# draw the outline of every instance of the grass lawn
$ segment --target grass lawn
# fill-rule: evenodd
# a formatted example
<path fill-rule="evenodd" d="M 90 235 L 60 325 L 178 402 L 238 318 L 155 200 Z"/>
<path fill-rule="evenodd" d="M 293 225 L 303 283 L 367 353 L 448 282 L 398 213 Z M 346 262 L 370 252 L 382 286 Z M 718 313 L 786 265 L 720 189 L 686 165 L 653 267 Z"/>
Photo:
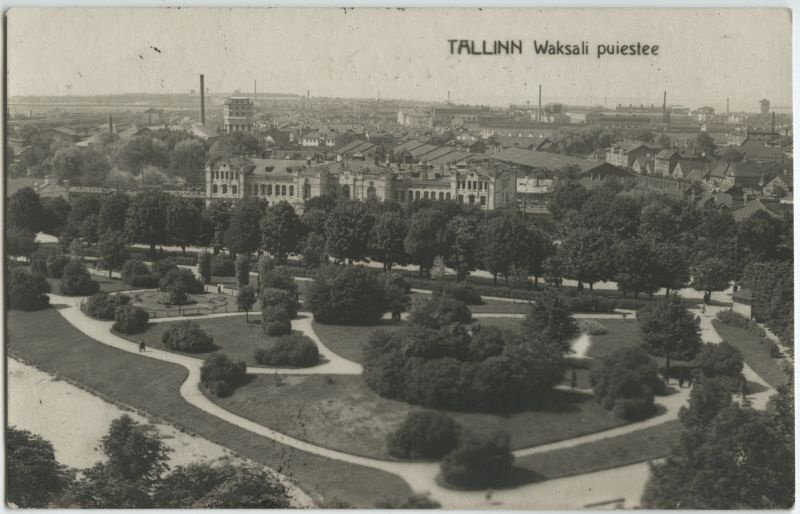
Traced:
<path fill-rule="evenodd" d="M 188 374 L 184 368 L 108 347 L 89 338 L 70 325 L 53 308 L 35 312 L 9 311 L 7 318 L 7 343 L 10 354 L 47 372 L 69 381 L 111 402 L 136 408 L 230 449 L 238 454 L 279 470 L 291 477 L 317 500 L 330 501 L 337 498 L 358 507 L 373 507 L 378 500 L 408 495 L 411 491 L 406 483 L 396 476 L 369 468 L 349 464 L 299 451 L 251 433 L 219 419 L 189 404 L 179 396 L 179 387 Z"/>
<path fill-rule="evenodd" d="M 671 447 L 678 442 L 682 427 L 679 421 L 673 420 L 665 423 L 626 434 L 568 448 L 545 452 L 516 459 L 515 467 L 529 471 L 524 474 L 544 480 L 593 472 L 661 458 L 669 455 Z"/>
<path fill-rule="evenodd" d="M 216 349 L 208 352 L 198 353 L 188 353 L 175 351 L 164 347 L 161 341 L 162 334 L 170 327 L 179 322 L 170 322 L 150 323 L 146 331 L 140 334 L 130 335 L 118 334 L 134 342 L 143 340 L 151 347 L 203 359 L 214 353 L 224 353 L 231 358 L 237 360 L 244 360 L 248 366 L 261 366 L 254 361 L 254 353 L 257 348 L 266 346 L 269 342 L 277 339 L 266 335 L 262 330 L 260 322 L 260 313 L 250 313 L 250 320 L 248 324 L 243 316 L 238 316 L 214 318 L 205 318 L 201 317 L 193 319 L 206 333 L 213 337 Z"/>
<path fill-rule="evenodd" d="M 632 319 L 598 319 L 597 321 L 607 329 L 607 333 L 603 335 L 594 335 L 590 336 L 591 340 L 587 355 L 594 358 L 599 359 L 612 353 L 619 348 L 637 346 L 641 343 L 641 338 L 637 321 Z"/>
<path fill-rule="evenodd" d="M 213 400 L 229 410 L 259 423 L 319 445 L 361 455 L 385 459 L 389 457 L 386 446 L 386 437 L 401 423 L 408 413 L 421 407 L 383 398 L 371 391 L 358 376 L 285 375 L 281 376 L 258 375 L 248 384 L 237 389 L 231 397 Z M 618 418 L 598 405 L 590 395 L 555 390 L 548 406 L 536 411 L 525 411 L 509 415 L 448 412 L 463 427 L 485 434 L 500 429 L 509 432 L 513 448 L 521 448 L 574 437 L 626 424 L 624 420 Z"/>
<path fill-rule="evenodd" d="M 484 303 L 480 305 L 468 305 L 467 307 L 474 313 L 500 313 L 505 314 L 510 313 L 519 314 L 523 314 L 527 313 L 528 307 L 527 303 L 518 303 L 495 300 L 484 300 Z M 411 292 L 409 295 L 412 301 L 417 298 L 425 299 L 430 298 L 431 294 L 427 293 Z"/>
<path fill-rule="evenodd" d="M 360 363 L 362 362 L 362 350 L 372 333 L 379 329 L 383 330 L 392 331 L 399 329 L 402 325 L 392 324 L 387 321 L 383 324 L 379 325 L 365 326 L 331 325 L 319 323 L 314 321 L 312 324 L 312 328 L 325 345 L 335 353 L 349 360 Z"/>
<path fill-rule="evenodd" d="M 775 388 L 785 384 L 786 377 L 777 360 L 772 357 L 768 346 L 761 343 L 761 338 L 744 329 L 739 328 L 724 324 L 718 320 L 712 320 L 712 324 L 722 339 L 740 350 L 744 360 L 762 379 Z"/>

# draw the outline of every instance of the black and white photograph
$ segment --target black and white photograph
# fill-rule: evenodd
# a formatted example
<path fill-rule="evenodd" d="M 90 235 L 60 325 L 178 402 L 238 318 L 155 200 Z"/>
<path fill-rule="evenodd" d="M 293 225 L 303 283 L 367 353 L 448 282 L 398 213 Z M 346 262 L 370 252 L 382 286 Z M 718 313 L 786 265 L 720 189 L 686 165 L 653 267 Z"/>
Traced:
<path fill-rule="evenodd" d="M 667 8 L 489 8 L 473 7 L 14 7 L 5 9 L 4 106 L 4 503 L 6 509 L 119 509 L 716 510 L 793 510 L 795 503 L 793 156 L 793 10 L 785 7 Z"/>

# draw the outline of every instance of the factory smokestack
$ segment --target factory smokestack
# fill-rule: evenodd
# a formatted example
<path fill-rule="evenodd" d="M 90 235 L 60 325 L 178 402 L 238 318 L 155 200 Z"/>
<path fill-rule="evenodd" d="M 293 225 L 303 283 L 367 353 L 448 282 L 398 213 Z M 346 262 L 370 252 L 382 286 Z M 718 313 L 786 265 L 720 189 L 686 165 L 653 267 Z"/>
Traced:
<path fill-rule="evenodd" d="M 730 97 L 726 98 L 726 116 L 728 116 L 730 115 L 729 102 L 729 98 Z"/>
<path fill-rule="evenodd" d="M 663 112 L 663 122 L 666 123 L 668 122 L 667 116 L 667 112 L 666 101 L 667 93 L 668 92 L 664 91 L 663 102 L 663 108 L 662 106 Z"/>
<path fill-rule="evenodd" d="M 108 121 L 109 135 L 110 137 L 113 133 L 113 123 L 112 116 L 109 116 Z"/>
<path fill-rule="evenodd" d="M 204 97 L 205 93 L 204 80 L 204 75 L 200 73 L 200 118 L 201 124 L 205 125 L 205 112 Z"/>
<path fill-rule="evenodd" d="M 775 111 L 773 111 L 772 114 L 772 128 L 771 133 L 774 134 L 775 134 Z"/>
<path fill-rule="evenodd" d="M 539 88 L 538 104 L 537 117 L 537 121 L 541 121 L 542 101 L 542 87 L 540 83 Z"/>

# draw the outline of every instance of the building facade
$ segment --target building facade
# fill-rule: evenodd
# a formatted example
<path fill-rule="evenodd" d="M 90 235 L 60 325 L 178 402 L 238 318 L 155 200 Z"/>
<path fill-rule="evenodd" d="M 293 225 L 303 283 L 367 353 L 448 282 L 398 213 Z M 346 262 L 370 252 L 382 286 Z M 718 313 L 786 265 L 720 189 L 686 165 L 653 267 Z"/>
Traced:
<path fill-rule="evenodd" d="M 345 200 L 374 201 L 390 200 L 405 203 L 420 199 L 441 200 L 452 200 L 490 210 L 516 203 L 516 173 L 515 168 L 490 161 L 461 163 L 457 165 L 439 167 L 421 166 L 400 172 L 384 167 L 366 165 L 366 161 L 345 159 L 339 162 L 316 163 L 312 160 L 300 161 L 235 157 L 221 160 L 206 167 L 206 201 L 221 200 L 236 200 L 252 197 L 262 198 L 271 203 L 285 201 L 302 211 L 305 200 L 326 194 Z"/>
<path fill-rule="evenodd" d="M 223 129 L 226 134 L 230 134 L 234 132 L 253 133 L 254 129 L 254 105 L 252 99 L 245 97 L 230 97 L 225 100 L 223 107 Z"/>

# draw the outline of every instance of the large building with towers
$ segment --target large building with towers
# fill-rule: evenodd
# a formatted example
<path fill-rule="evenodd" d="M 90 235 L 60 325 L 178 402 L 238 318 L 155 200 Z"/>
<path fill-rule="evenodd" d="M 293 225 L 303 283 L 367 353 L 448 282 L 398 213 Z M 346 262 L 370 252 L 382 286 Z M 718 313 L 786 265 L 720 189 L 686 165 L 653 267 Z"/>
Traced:
<path fill-rule="evenodd" d="M 253 133 L 255 126 L 255 113 L 253 99 L 245 97 L 230 97 L 225 100 L 223 107 L 223 129 L 226 134 L 230 134 L 234 132 Z"/>

